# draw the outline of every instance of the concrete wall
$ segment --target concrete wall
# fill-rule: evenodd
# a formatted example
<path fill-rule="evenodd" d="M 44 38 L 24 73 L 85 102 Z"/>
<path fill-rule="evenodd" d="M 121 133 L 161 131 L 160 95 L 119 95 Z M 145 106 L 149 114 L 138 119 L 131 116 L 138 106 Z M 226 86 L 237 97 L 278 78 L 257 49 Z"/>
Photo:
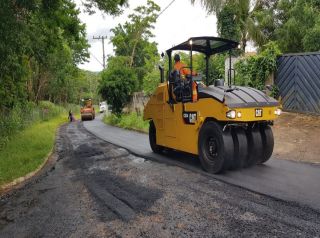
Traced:
<path fill-rule="evenodd" d="M 137 92 L 133 94 L 131 101 L 128 106 L 127 105 L 124 109 L 124 112 L 135 112 L 139 114 L 142 114 L 145 106 L 147 103 L 150 97 L 143 94 L 145 93 L 142 92 Z"/>

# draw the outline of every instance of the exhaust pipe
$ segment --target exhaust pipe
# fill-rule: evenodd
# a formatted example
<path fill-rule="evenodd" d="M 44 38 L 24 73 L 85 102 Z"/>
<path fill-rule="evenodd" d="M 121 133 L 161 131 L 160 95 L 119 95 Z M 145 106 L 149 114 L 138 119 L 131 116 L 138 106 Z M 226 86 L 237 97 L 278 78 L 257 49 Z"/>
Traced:
<path fill-rule="evenodd" d="M 163 83 L 164 81 L 164 68 L 160 65 L 159 64 L 160 76 L 160 82 Z"/>

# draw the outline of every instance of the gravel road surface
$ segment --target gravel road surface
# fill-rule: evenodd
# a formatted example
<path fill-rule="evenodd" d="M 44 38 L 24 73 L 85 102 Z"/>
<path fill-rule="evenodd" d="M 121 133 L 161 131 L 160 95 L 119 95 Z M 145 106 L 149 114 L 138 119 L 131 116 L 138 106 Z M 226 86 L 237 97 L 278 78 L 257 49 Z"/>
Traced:
<path fill-rule="evenodd" d="M 132 155 L 126 150 L 99 139 L 90 133 L 79 122 L 62 126 L 58 134 L 55 153 L 41 173 L 18 188 L 0 197 L 0 237 L 320 237 L 320 214 L 317 210 L 289 202 L 279 200 L 243 189 L 218 180 L 206 174 L 177 166 L 145 159 Z"/>
<path fill-rule="evenodd" d="M 272 196 L 279 199 L 295 202 L 315 209 L 320 210 L 320 181 L 320 164 L 303 163 L 281 159 L 275 159 L 271 158 L 268 162 L 263 165 L 256 166 L 249 168 L 236 171 L 228 171 L 223 174 L 217 175 L 207 175 L 216 179 L 245 188 L 258 193 Z M 104 124 L 101 120 L 101 114 L 96 120 L 84 122 L 84 127 L 98 137 L 104 140 L 127 149 L 136 155 L 175 165 L 194 171 L 204 173 L 201 168 L 197 158 L 190 158 L 190 156 L 179 154 L 163 156 L 152 153 L 147 134 L 126 130 Z"/>

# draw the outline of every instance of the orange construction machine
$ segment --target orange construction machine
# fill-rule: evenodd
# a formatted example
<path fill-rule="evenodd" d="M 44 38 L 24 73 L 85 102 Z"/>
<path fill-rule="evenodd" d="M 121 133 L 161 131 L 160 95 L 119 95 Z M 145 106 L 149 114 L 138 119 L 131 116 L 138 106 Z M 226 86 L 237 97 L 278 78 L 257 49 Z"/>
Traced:
<path fill-rule="evenodd" d="M 80 111 L 81 115 L 81 120 L 93 120 L 95 117 L 95 110 L 93 106 L 92 100 L 91 98 L 81 99 L 81 107 Z"/>

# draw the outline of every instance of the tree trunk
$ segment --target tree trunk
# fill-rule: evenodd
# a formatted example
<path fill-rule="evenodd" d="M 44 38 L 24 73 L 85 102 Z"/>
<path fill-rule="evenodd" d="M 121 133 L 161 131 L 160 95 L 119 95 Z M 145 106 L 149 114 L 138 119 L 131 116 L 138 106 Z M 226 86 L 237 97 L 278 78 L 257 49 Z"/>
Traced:
<path fill-rule="evenodd" d="M 134 57 L 136 49 L 136 48 L 138 41 L 137 39 L 134 44 L 131 56 L 130 67 L 132 67 L 134 62 Z"/>
<path fill-rule="evenodd" d="M 142 33 L 139 33 L 143 31 L 141 30 L 142 31 L 137 30 L 137 33 L 135 39 L 134 45 L 133 47 L 131 56 L 130 67 L 132 67 L 134 62 L 134 58 L 136 50 L 137 44 L 138 44 L 138 40 L 141 36 Z"/>
<path fill-rule="evenodd" d="M 241 48 L 244 54 L 245 54 L 245 50 L 247 45 L 247 40 L 244 36 L 241 41 Z"/>

